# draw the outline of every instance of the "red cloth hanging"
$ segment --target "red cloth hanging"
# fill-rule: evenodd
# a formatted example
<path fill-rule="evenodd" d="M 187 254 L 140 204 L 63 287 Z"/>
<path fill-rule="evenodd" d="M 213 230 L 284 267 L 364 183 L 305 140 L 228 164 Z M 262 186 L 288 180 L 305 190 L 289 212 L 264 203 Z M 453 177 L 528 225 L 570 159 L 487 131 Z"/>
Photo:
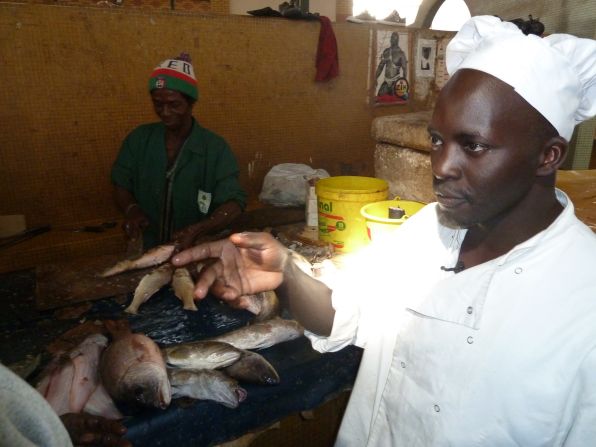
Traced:
<path fill-rule="evenodd" d="M 339 75 L 339 69 L 337 43 L 335 35 L 329 18 L 325 16 L 320 16 L 319 19 L 321 24 L 316 59 L 316 81 L 328 81 Z"/>

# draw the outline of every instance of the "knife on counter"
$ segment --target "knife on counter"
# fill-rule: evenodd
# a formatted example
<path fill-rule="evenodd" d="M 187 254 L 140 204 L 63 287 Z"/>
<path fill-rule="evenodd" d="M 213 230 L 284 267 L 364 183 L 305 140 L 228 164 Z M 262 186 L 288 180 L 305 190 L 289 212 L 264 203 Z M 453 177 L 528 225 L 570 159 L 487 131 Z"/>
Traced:
<path fill-rule="evenodd" d="M 47 232 L 51 229 L 51 225 L 42 225 L 44 226 L 35 227 L 21 232 L 9 237 L 4 238 L 0 238 L 0 248 L 5 248 L 26 240 L 31 238 L 37 235 Z"/>

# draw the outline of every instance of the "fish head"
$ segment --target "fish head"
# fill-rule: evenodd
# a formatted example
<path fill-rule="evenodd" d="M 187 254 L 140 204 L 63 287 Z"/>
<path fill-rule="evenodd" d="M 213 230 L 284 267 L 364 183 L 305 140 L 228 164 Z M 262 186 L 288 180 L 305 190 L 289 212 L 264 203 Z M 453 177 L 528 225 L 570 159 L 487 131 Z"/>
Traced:
<path fill-rule="evenodd" d="M 220 382 L 213 385 L 212 392 L 214 396 L 214 400 L 229 408 L 237 408 L 240 402 L 244 401 L 247 396 L 247 391 L 243 388 L 238 385 L 232 385 Z"/>
<path fill-rule="evenodd" d="M 267 370 L 260 371 L 260 383 L 262 383 L 268 385 L 278 385 L 280 382 L 280 378 L 277 372 L 273 369 L 265 369 Z"/>
<path fill-rule="evenodd" d="M 147 407 L 152 407 L 164 409 L 168 407 L 171 401 L 171 388 L 165 368 L 161 365 L 149 362 L 141 362 L 133 365 L 129 368 L 122 380 L 121 385 L 121 395 L 124 400 L 132 404 Z"/>

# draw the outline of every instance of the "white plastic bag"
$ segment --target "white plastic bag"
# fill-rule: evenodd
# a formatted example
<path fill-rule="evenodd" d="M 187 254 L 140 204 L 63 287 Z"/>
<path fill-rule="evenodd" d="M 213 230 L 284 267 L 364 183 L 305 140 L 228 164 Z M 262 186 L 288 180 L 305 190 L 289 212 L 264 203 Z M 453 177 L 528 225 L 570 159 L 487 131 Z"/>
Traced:
<path fill-rule="evenodd" d="M 323 169 L 314 169 L 305 164 L 283 163 L 272 167 L 265 177 L 259 199 L 261 202 L 281 207 L 300 206 L 305 205 L 305 198 L 308 180 L 329 177 L 329 174 Z"/>

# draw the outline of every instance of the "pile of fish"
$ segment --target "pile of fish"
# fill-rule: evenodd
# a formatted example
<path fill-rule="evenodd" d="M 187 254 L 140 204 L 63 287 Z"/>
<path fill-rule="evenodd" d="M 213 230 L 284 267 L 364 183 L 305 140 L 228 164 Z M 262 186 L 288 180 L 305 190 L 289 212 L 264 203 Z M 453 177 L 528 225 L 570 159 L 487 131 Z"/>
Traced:
<path fill-rule="evenodd" d="M 193 276 L 187 267 L 174 268 L 169 261 L 176 247 L 172 244 L 158 246 L 149 250 L 137 259 L 120 261 L 100 274 L 104 279 L 130 270 L 140 269 L 158 266 L 142 278 L 135 289 L 132 301 L 124 311 L 131 314 L 137 314 L 140 306 L 148 300 L 166 285 L 171 284 L 174 294 L 181 300 L 184 309 L 194 311 L 198 310 L 194 298 L 194 290 L 195 284 Z M 249 295 L 242 298 L 244 307 L 249 311 L 257 316 L 258 321 L 266 320 L 278 312 L 279 304 L 274 292 L 270 291 L 253 295 Z M 197 276 L 205 265 L 198 262 L 191 270 Z"/>
<path fill-rule="evenodd" d="M 122 416 L 105 388 L 100 381 L 99 374 L 99 363 L 101 355 L 108 343 L 108 338 L 101 334 L 93 334 L 85 339 L 80 345 L 68 352 L 59 354 L 46 367 L 36 388 L 46 399 L 58 415 L 83 412 L 106 417 L 112 419 L 118 419 Z"/>
<path fill-rule="evenodd" d="M 274 367 L 261 355 L 250 350 L 267 347 L 297 338 L 303 334 L 303 329 L 297 322 L 277 317 L 264 322 L 258 322 L 214 338 L 181 344 L 160 349 L 155 342 L 143 334 L 131 332 L 127 320 L 105 321 L 104 324 L 112 339 L 111 344 L 103 334 L 91 334 L 80 345 L 68 352 L 59 354 L 46 368 L 37 388 L 59 415 L 72 412 L 84 412 L 112 419 L 123 417 L 115 404 L 125 403 L 131 406 L 153 407 L 163 409 L 169 406 L 172 398 L 186 397 L 217 402 L 234 409 L 246 398 L 247 393 L 238 383 L 243 382 L 275 386 L 281 380 Z"/>
<path fill-rule="evenodd" d="M 297 338 L 303 334 L 303 328 L 295 321 L 276 317 L 265 322 L 258 322 L 210 339 L 185 343 L 162 349 L 162 353 L 168 368 L 173 397 L 187 397 L 217 401 L 230 408 L 236 408 L 246 397 L 246 391 L 237 384 L 242 382 L 266 385 L 276 385 L 281 381 L 276 370 L 265 358 L 250 349 L 260 349 Z"/>

